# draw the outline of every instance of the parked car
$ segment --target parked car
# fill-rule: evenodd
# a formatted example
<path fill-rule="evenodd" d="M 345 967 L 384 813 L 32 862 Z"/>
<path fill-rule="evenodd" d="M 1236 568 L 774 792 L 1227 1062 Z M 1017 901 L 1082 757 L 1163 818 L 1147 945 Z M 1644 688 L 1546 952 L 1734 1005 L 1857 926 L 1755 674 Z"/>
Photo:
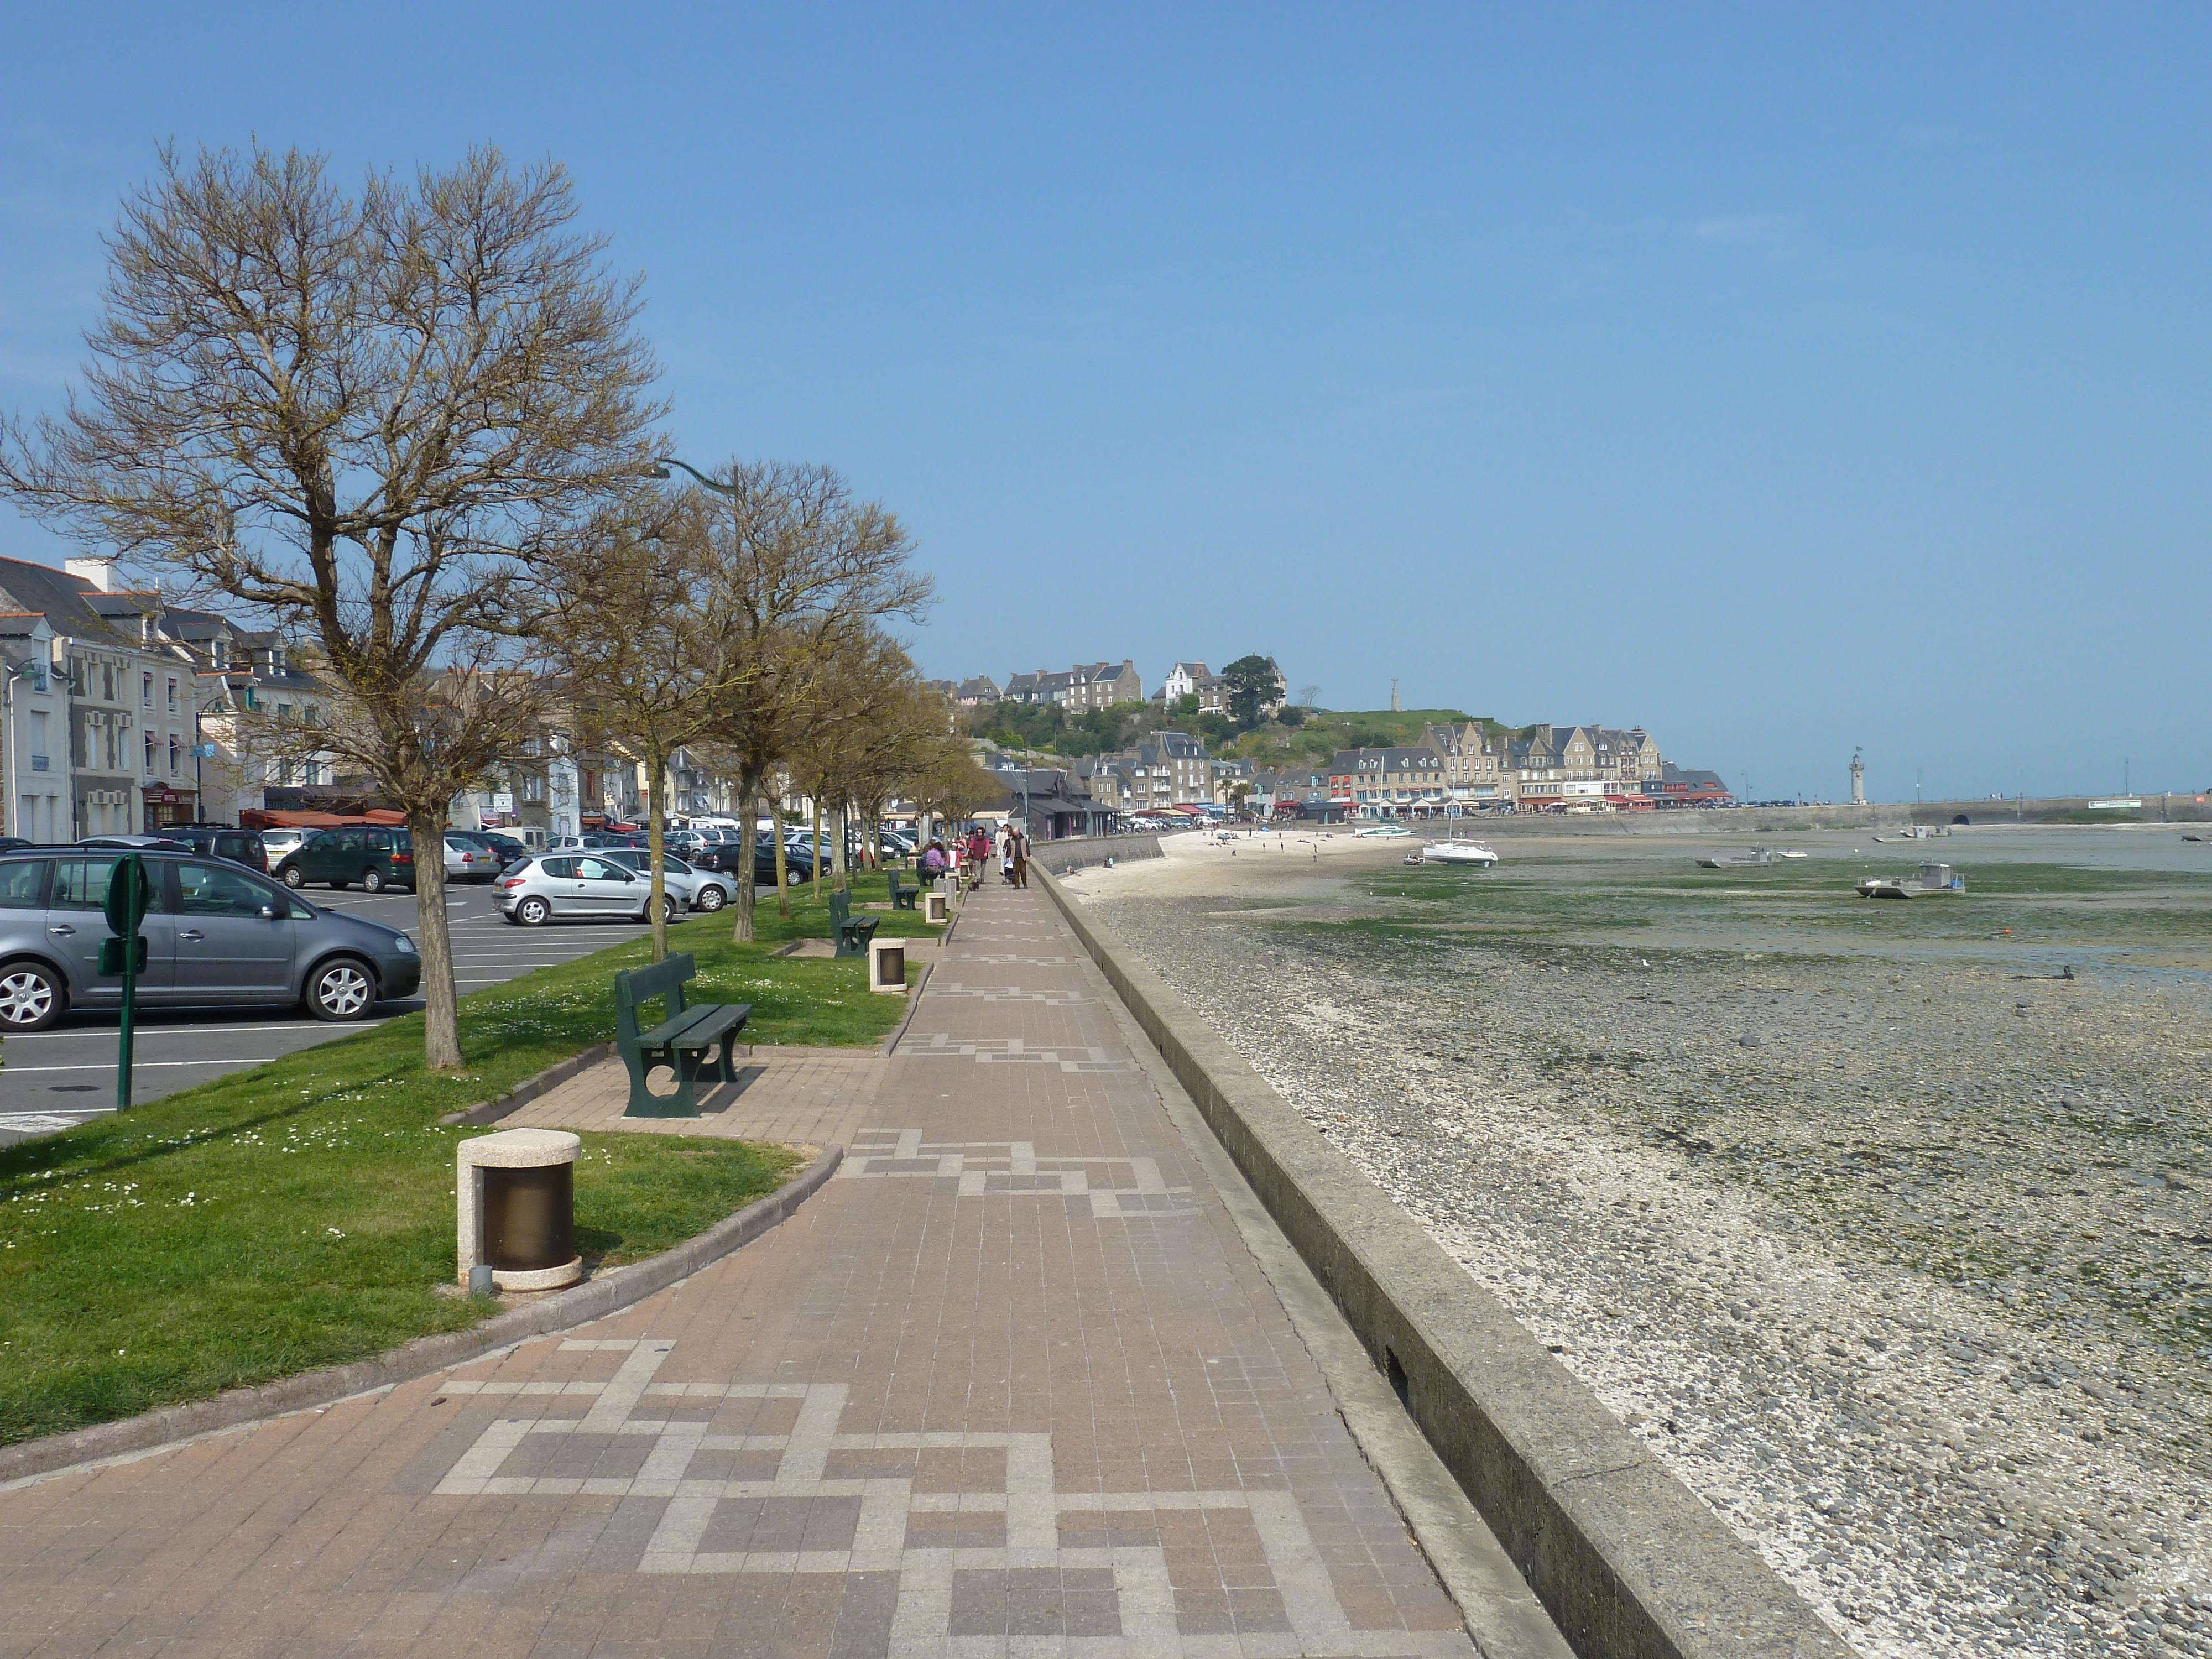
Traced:
<path fill-rule="evenodd" d="M 472 837 L 488 845 L 501 856 L 502 870 L 530 854 L 532 849 L 517 838 L 495 831 L 474 831 Z"/>
<path fill-rule="evenodd" d="M 561 851 L 594 850 L 611 848 L 633 848 L 642 844 L 642 838 L 630 835 L 597 831 L 587 831 L 579 836 L 557 837 L 554 840 L 550 850 Z"/>
<path fill-rule="evenodd" d="M 361 824 L 319 831 L 281 860 L 272 873 L 287 886 L 295 890 L 313 881 L 343 890 L 356 883 L 373 895 L 393 885 L 412 890 L 416 885 L 411 834 L 405 828 Z"/>
<path fill-rule="evenodd" d="M 735 871 L 742 855 L 741 831 L 736 829 L 720 830 L 700 830 L 702 838 L 698 845 L 685 851 L 684 858 L 696 867 L 729 873 Z M 763 840 L 757 843 L 757 850 L 768 843 Z"/>
<path fill-rule="evenodd" d="M 259 832 L 226 826 L 190 825 L 168 828 L 161 832 L 164 838 L 184 844 L 201 856 L 225 859 L 265 874 L 271 862 Z"/>
<path fill-rule="evenodd" d="M 665 888 L 687 909 L 709 912 L 718 910 L 735 899 L 736 884 L 721 873 L 697 868 L 671 853 L 664 853 L 664 875 Z M 601 855 L 621 864 L 650 879 L 650 853 L 629 849 L 604 849 Z"/>
<path fill-rule="evenodd" d="M 146 1006 L 173 1006 L 303 1004 L 319 1019 L 354 1022 L 368 1015 L 376 1002 L 410 996 L 420 985 L 420 959 L 412 941 L 401 930 L 315 906 L 230 860 L 142 848 L 155 888 L 156 906 L 142 924 L 149 957 L 137 994 Z M 120 1002 L 120 976 L 99 972 L 100 945 L 111 936 L 104 913 L 108 883 L 122 854 L 118 848 L 64 848 L 0 856 L 0 1030 L 20 1032 L 48 1027 L 70 1008 L 114 1007 Z"/>
<path fill-rule="evenodd" d="M 786 883 L 794 886 L 815 878 L 815 860 L 803 844 L 787 846 L 785 851 Z M 764 841 L 757 845 L 754 861 L 754 880 L 757 886 L 775 884 L 775 851 L 773 846 Z"/>
<path fill-rule="evenodd" d="M 271 867 L 287 855 L 299 848 L 314 831 L 301 828 L 287 826 L 264 830 L 258 832 Z"/>
<path fill-rule="evenodd" d="M 650 881 L 615 860 L 592 854 L 570 852 L 537 855 L 499 878 L 499 905 L 503 919 L 514 925 L 539 926 L 556 920 L 618 918 L 637 921 L 649 921 Z M 677 902 L 672 892 L 664 896 L 664 912 L 672 917 Z"/>
<path fill-rule="evenodd" d="M 471 838 L 449 832 L 443 836 L 445 873 L 448 879 L 489 882 L 496 879 L 503 862 L 492 849 Z"/>

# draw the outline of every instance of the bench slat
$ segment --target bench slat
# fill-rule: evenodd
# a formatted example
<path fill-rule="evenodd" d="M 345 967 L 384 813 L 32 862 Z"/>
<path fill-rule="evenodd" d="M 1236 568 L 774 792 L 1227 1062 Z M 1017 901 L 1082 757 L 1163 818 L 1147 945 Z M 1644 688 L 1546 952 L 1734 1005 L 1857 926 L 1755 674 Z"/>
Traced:
<path fill-rule="evenodd" d="M 750 1005 L 706 1005 L 685 1011 L 684 1014 L 639 1035 L 640 1047 L 709 1047 L 733 1029 L 742 1027 L 749 1018 Z"/>

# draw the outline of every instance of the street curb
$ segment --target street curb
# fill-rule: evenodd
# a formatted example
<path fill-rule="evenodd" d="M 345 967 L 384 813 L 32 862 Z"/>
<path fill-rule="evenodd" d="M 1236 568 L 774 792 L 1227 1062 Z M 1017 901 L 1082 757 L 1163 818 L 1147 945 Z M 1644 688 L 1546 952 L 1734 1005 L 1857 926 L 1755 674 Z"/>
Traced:
<path fill-rule="evenodd" d="M 611 1042 L 597 1043 L 523 1081 L 501 1097 L 440 1116 L 439 1122 L 447 1125 L 485 1126 L 498 1121 L 574 1075 L 607 1058 L 615 1049 Z"/>
<path fill-rule="evenodd" d="M 423 1337 L 372 1359 L 325 1369 L 0 1449 L 0 1488 L 88 1463 L 389 1388 L 464 1363 L 516 1342 L 601 1319 L 682 1279 L 774 1229 L 825 1182 L 842 1162 L 842 1147 L 832 1146 L 785 1185 L 672 1249 L 497 1316 L 471 1329 Z"/>
<path fill-rule="evenodd" d="M 1341 1312 L 1365 1352 L 1579 1656 L 1597 1659 L 1850 1659 L 1850 1649 L 1772 1570 L 1681 1483 L 1427 1233 L 1298 1115 L 1164 980 L 1109 933 L 1088 920 L 1048 871 L 1042 884 L 1282 1231 Z"/>
<path fill-rule="evenodd" d="M 894 1053 L 897 1042 L 903 1036 L 915 1018 L 921 994 L 934 963 L 921 963 L 918 978 L 907 993 L 907 1008 L 903 1016 L 881 1044 L 881 1052 L 887 1057 Z"/>

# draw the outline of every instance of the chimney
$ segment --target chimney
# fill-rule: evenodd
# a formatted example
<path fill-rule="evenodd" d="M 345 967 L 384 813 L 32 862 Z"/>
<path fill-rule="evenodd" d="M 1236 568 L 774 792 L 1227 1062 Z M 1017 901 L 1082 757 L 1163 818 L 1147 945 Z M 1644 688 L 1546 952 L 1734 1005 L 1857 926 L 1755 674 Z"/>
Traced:
<path fill-rule="evenodd" d="M 87 580 L 95 590 L 104 592 L 113 592 L 116 560 L 112 555 L 93 557 L 72 558 L 64 561 L 65 574 Z"/>

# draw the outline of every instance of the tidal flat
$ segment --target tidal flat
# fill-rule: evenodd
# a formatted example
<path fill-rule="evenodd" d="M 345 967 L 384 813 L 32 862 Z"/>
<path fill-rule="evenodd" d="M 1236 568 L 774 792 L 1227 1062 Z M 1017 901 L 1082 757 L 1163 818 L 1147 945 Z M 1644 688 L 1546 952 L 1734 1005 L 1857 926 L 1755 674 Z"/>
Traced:
<path fill-rule="evenodd" d="M 1409 1212 L 1863 1654 L 2212 1655 L 2212 848 L 2161 829 L 1972 829 L 1927 844 L 1875 845 L 1863 830 L 1766 836 L 1803 860 L 1707 871 L 1695 859 L 1734 848 L 1699 836 L 1520 832 L 1493 871 L 1402 866 L 1405 844 L 1273 836 L 1228 847 L 1171 837 L 1164 858 L 1080 875 L 1070 884 L 1288 1099 Z M 1948 860 L 1967 878 L 1965 893 L 1903 902 L 1860 900 L 1850 887 L 1863 874 L 1906 873 L 1924 858 Z"/>

